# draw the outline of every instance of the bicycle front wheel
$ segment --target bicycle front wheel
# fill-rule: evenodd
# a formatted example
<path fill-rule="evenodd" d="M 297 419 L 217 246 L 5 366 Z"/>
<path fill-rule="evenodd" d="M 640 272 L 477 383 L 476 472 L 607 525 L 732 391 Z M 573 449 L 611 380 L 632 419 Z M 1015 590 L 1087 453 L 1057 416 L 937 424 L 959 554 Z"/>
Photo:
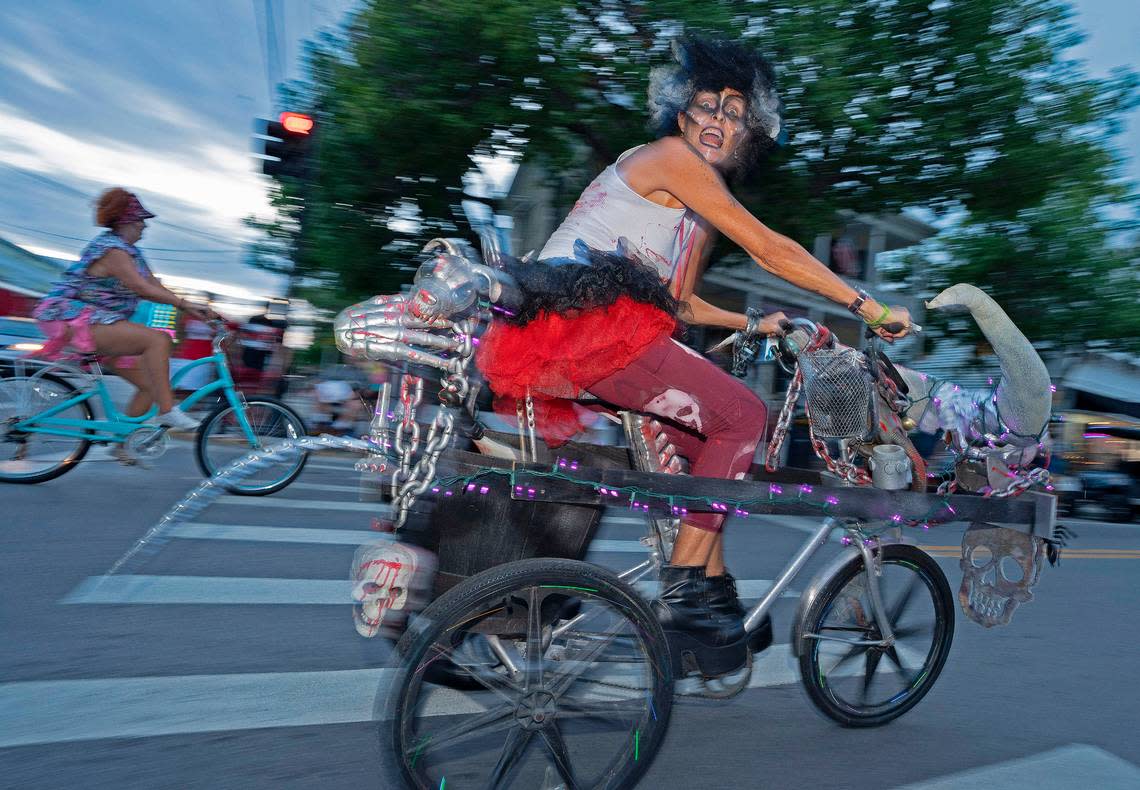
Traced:
<path fill-rule="evenodd" d="M 931 557 L 914 546 L 893 544 L 882 546 L 880 593 L 895 640 L 888 648 L 870 644 L 883 639 L 871 605 L 867 575 L 862 556 L 854 556 L 827 581 L 800 621 L 798 638 L 807 643 L 799 658 L 801 677 L 811 700 L 824 714 L 847 727 L 879 727 L 908 711 L 929 691 L 940 674 L 950 650 L 954 627 L 954 599 L 943 572 Z"/>
<path fill-rule="evenodd" d="M 10 375 L 0 378 L 0 482 L 33 484 L 51 480 L 73 469 L 88 451 L 91 441 L 74 436 L 64 436 L 18 429 L 16 425 L 66 401 L 77 393 L 76 388 L 61 378 L 49 374 L 36 377 Z M 52 420 L 87 421 L 95 419 L 88 401 L 80 401 L 51 416 Z M 74 432 L 78 430 L 74 422 L 60 429 Z"/>
<path fill-rule="evenodd" d="M 214 410 L 200 425 L 196 445 L 196 456 L 199 467 L 207 477 L 212 477 L 235 461 L 255 451 L 269 447 L 283 440 L 301 438 L 306 435 L 306 429 L 300 416 L 288 406 L 272 398 L 261 396 L 247 399 L 244 405 L 244 413 L 254 439 L 253 443 L 241 422 L 239 411 L 227 403 Z M 307 459 L 307 452 L 284 460 L 268 464 L 244 478 L 223 484 L 228 491 L 239 495 L 260 496 L 274 493 L 288 486 L 301 472 Z"/>

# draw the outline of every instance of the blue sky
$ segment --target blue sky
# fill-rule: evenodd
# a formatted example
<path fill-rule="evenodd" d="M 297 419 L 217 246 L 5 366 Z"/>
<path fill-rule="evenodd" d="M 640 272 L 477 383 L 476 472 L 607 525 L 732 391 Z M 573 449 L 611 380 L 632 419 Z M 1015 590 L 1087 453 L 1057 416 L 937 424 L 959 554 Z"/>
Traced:
<path fill-rule="evenodd" d="M 121 184 L 138 191 L 150 209 L 160 215 L 142 243 L 155 270 L 163 274 L 204 279 L 265 295 L 281 289 L 280 278 L 240 265 L 240 243 L 248 237 L 240 218 L 267 212 L 266 180 L 256 172 L 250 153 L 251 119 L 272 113 L 263 29 L 265 0 L 202 0 L 171 2 L 132 0 L 0 0 L 0 184 L 0 235 L 41 252 L 75 254 L 93 233 L 90 201 L 106 185 Z M 1114 66 L 1140 67 L 1140 18 L 1133 0 L 1077 0 L 1078 22 L 1091 38 L 1070 54 L 1086 60 L 1093 75 L 1104 75 Z M 270 0 L 279 29 L 281 73 L 297 76 L 302 41 L 320 28 L 337 23 L 354 0 Z M 1140 115 L 1137 111 L 1117 144 L 1132 157 L 1127 171 L 1140 182 Z"/>

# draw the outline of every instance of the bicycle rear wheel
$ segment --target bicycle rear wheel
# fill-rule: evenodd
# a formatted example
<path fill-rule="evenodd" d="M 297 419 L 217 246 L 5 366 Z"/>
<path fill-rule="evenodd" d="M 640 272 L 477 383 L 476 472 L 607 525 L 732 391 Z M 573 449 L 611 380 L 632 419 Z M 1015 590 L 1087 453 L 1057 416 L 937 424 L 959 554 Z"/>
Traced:
<path fill-rule="evenodd" d="M 651 763 L 664 737 L 671 711 L 673 683 L 664 635 L 648 607 L 632 589 L 607 570 L 575 560 L 531 559 L 506 564 L 469 578 L 440 597 L 415 619 L 396 648 L 400 662 L 389 690 L 381 689 L 381 747 L 393 759 L 391 785 L 415 788 L 520 787 L 617 788 L 633 786 Z M 437 662 L 448 662 L 450 675 L 465 674 L 470 684 L 448 682 L 448 690 L 430 683 L 431 669 Z M 492 636 L 499 655 L 473 649 Z M 569 596 L 578 599 L 573 608 L 580 613 L 563 621 Z"/>
<path fill-rule="evenodd" d="M 73 469 L 86 454 L 90 446 L 89 439 L 18 430 L 15 425 L 67 400 L 76 394 L 76 388 L 62 378 L 49 374 L 38 377 L 0 374 L 0 478 L 2 482 L 32 484 L 49 481 Z M 89 402 L 83 401 L 72 405 L 51 417 L 56 420 L 95 420 Z M 71 425 L 66 430 L 79 430 Z"/>
<path fill-rule="evenodd" d="M 235 461 L 257 450 L 265 448 L 284 440 L 302 438 L 307 434 L 302 418 L 292 409 L 274 398 L 260 396 L 247 399 L 244 405 L 245 414 L 257 443 L 251 443 L 240 422 L 238 411 L 227 402 L 220 406 L 201 423 L 196 442 L 196 458 L 201 471 L 208 477 L 212 477 Z M 235 482 L 222 484 L 229 492 L 240 495 L 259 496 L 275 493 L 288 486 L 302 471 L 307 459 L 306 452 L 276 463 L 271 463 L 249 476 Z"/>
<path fill-rule="evenodd" d="M 845 726 L 860 727 L 880 726 L 902 715 L 921 700 L 937 680 L 949 653 L 954 631 L 954 599 L 943 572 L 930 556 L 913 546 L 894 544 L 882 546 L 880 590 L 895 641 L 889 648 L 853 643 L 881 641 L 882 637 L 872 611 L 863 559 L 855 555 L 827 581 L 800 621 L 798 638 L 807 642 L 799 658 L 802 681 L 812 702 L 826 715 Z"/>

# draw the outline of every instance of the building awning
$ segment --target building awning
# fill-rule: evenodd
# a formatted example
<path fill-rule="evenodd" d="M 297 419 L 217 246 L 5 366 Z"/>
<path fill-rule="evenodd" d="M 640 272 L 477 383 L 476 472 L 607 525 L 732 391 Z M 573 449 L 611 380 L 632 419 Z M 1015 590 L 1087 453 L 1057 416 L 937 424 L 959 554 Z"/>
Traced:
<path fill-rule="evenodd" d="M 1140 370 L 1136 366 L 1124 364 L 1109 364 L 1098 362 L 1085 362 L 1077 365 L 1065 374 L 1061 383 L 1063 387 L 1128 403 L 1140 403 Z"/>

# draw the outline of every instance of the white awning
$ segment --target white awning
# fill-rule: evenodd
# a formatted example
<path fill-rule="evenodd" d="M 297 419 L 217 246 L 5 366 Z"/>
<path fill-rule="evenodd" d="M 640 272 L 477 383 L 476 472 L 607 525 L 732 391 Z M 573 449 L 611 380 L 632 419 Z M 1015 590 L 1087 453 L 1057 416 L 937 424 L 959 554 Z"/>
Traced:
<path fill-rule="evenodd" d="M 1140 402 L 1140 369 L 1132 365 L 1107 363 L 1098 361 L 1079 363 L 1064 375 L 1061 383 L 1064 387 L 1110 398 L 1116 400 L 1132 403 Z"/>

